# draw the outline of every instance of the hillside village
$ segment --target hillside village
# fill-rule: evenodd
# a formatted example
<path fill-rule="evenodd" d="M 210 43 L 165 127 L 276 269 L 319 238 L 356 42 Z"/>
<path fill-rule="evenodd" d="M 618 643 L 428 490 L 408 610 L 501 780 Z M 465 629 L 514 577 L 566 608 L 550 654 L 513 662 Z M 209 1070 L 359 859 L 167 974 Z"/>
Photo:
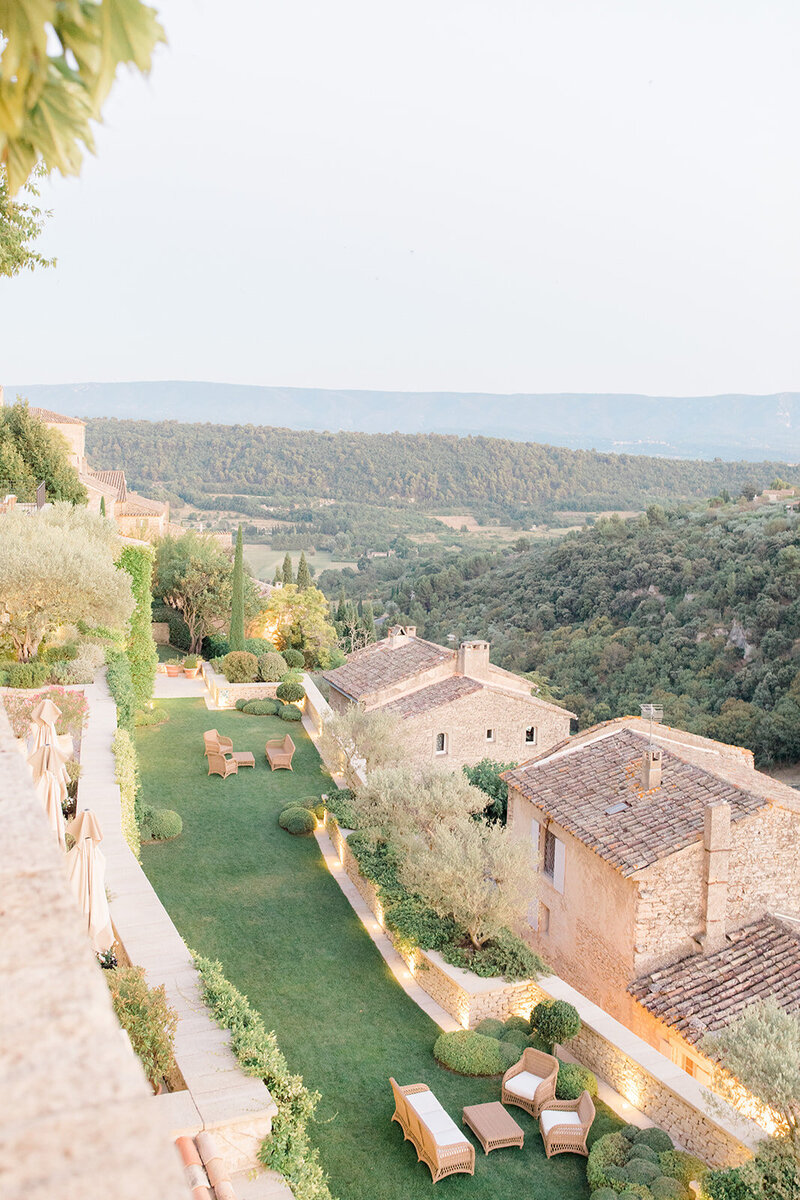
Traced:
<path fill-rule="evenodd" d="M 245 568 L 242 547 L 170 522 L 169 505 L 131 492 L 123 470 L 94 470 L 86 461 L 83 422 L 19 405 L 8 417 L 22 458 L 45 436 L 52 480 L 36 502 L 16 501 L 10 475 L 0 521 L 1 754 L 14 799 L 5 819 L 31 824 L 22 837 L 69 911 L 70 938 L 109 978 L 113 1008 L 148 1076 L 163 1147 L 174 1142 L 190 1182 L 216 1196 L 323 1198 L 332 1194 L 324 1177 L 367 1136 L 367 1154 L 385 1154 L 400 1190 L 419 1178 L 408 1140 L 434 1180 L 461 1177 L 464 1196 L 480 1166 L 471 1137 L 535 1146 L 542 1172 L 569 1159 L 564 1195 L 635 1194 L 646 1200 L 718 1198 L 716 1180 L 734 1179 L 765 1137 L 780 1138 L 789 1112 L 738 1064 L 734 1032 L 766 1003 L 789 1028 L 800 1019 L 800 792 L 755 767 L 752 751 L 667 724 L 657 706 L 583 727 L 570 707 L 542 696 L 542 682 L 494 665 L 490 641 L 470 636 L 444 645 L 362 608 L 361 615 L 315 588 L 304 554 L 296 570 L 288 555 L 273 587 L 259 587 Z M 361 1024 L 321 1058 L 309 1056 L 304 1013 L 311 1004 L 319 1024 L 345 1019 L 370 996 L 376 1043 L 367 1054 Z M 492 1170 L 509 1197 L 528 1168 L 507 1149 Z M 341 1113 L 340 1086 L 357 1073 L 372 1113 Z M 33 904 L 24 918 L 28 941 L 42 939 L 51 919 Z M 289 1101 L 288 1073 L 299 1065 L 310 1090 Z M 38 882 L 21 860 L 10 872 L 23 895 Z M 766 490 L 763 504 L 793 504 L 794 488 Z M 56 494 L 75 481 L 86 500 L 72 505 Z M 415 1072 L 432 1085 L 398 1085 Z M 460 1106 L 470 1135 L 450 1120 Z M 243 1020 L 255 1030 L 248 1042 L 237 1032 Z"/>

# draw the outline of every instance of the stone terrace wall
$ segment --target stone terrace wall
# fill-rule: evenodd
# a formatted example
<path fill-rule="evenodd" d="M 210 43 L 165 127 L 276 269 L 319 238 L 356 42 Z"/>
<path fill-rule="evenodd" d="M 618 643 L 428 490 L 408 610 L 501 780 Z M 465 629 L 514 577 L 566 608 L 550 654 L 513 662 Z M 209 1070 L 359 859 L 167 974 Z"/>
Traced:
<path fill-rule="evenodd" d="M 209 691 L 218 708 L 234 708 L 237 700 L 243 699 L 248 700 L 256 699 L 275 698 L 279 683 L 274 682 L 268 683 L 261 682 L 245 684 L 230 683 L 222 674 L 216 671 L 205 661 L 202 665 L 202 674 Z M 303 708 L 303 701 L 298 706 Z"/>
<path fill-rule="evenodd" d="M 652 1121 L 666 1129 L 677 1142 L 715 1167 L 743 1162 L 764 1134 L 757 1126 L 714 1097 L 711 1092 L 557 976 L 510 983 L 502 979 L 485 979 L 447 964 L 436 951 L 410 951 L 388 934 L 423 990 L 468 1029 L 488 1016 L 504 1019 L 511 1015 L 526 1015 L 541 1000 L 564 999 L 576 1007 L 582 1019 L 582 1030 L 569 1044 L 569 1054 L 601 1077 Z M 374 885 L 363 877 L 337 821 L 329 814 L 327 820 L 328 833 L 346 872 L 381 924 L 385 918 Z"/>

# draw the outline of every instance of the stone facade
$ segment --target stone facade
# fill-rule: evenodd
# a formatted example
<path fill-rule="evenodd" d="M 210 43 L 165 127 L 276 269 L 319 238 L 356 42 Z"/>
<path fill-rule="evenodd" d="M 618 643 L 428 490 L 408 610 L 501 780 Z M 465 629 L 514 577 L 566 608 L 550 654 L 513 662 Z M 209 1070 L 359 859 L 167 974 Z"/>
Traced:
<path fill-rule="evenodd" d="M 275 698 L 279 684 L 275 682 L 267 683 L 262 682 L 248 683 L 231 683 L 220 673 L 215 671 L 208 662 L 204 662 L 201 668 L 203 677 L 216 706 L 220 708 L 234 708 L 238 699 L 252 700 L 256 699 Z M 302 708 L 304 702 L 300 702 L 298 706 Z"/>
<path fill-rule="evenodd" d="M 168 622 L 153 622 L 151 626 L 152 634 L 154 641 L 159 645 L 169 645 L 170 629 Z"/>

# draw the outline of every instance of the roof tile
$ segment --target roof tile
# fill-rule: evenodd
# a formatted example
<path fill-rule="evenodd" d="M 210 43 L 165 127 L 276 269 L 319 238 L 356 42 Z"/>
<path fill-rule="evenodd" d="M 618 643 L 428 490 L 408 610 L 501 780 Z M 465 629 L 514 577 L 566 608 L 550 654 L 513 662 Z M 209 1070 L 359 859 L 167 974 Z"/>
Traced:
<path fill-rule="evenodd" d="M 350 654 L 346 663 L 339 667 L 324 673 L 323 677 L 337 689 L 354 700 L 359 700 L 385 688 L 412 678 L 422 672 L 454 659 L 456 655 L 454 651 L 416 637 L 410 637 L 399 645 L 392 645 L 388 638 Z"/>

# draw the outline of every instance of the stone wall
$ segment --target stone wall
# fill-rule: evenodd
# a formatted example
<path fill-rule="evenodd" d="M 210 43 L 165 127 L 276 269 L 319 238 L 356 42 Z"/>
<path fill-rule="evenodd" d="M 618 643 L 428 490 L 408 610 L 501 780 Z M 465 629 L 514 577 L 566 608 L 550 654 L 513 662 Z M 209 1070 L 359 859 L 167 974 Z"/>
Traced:
<path fill-rule="evenodd" d="M 170 633 L 170 628 L 168 622 L 153 622 L 151 626 L 153 638 L 157 645 L 169 645 Z"/>
<path fill-rule="evenodd" d="M 437 952 L 412 951 L 391 938 L 421 988 L 465 1027 L 472 1028 L 486 1016 L 505 1018 L 511 1015 L 528 1015 L 532 1007 L 541 1000 L 564 999 L 576 1007 L 582 1018 L 582 1031 L 569 1044 L 569 1055 L 589 1067 L 652 1121 L 664 1127 L 676 1141 L 714 1166 L 732 1165 L 746 1159 L 764 1131 L 717 1099 L 704 1087 L 603 1010 L 557 976 L 510 983 L 501 979 L 484 979 L 445 963 Z M 364 878 L 341 830 L 333 817 L 328 815 L 328 833 L 346 872 L 381 924 L 384 916 L 374 885 Z"/>
<path fill-rule="evenodd" d="M 231 683 L 223 675 L 212 668 L 209 663 L 204 662 L 202 666 L 202 674 L 211 695 L 218 708 L 234 708 L 237 700 L 243 699 L 248 700 L 256 699 L 275 698 L 279 683 L 268 683 L 260 682 L 243 684 Z M 304 702 L 300 702 L 299 707 L 303 707 Z"/>

